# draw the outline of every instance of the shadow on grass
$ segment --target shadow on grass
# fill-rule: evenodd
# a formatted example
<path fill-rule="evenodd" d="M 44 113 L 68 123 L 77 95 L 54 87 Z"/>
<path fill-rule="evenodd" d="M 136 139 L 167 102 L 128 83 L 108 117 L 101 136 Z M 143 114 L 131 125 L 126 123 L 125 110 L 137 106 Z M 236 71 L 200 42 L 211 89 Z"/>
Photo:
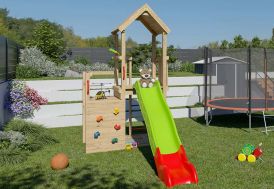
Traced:
<path fill-rule="evenodd" d="M 247 114 L 241 113 L 237 113 L 239 114 L 221 115 L 217 115 L 213 116 L 213 118 L 210 124 L 210 126 L 220 127 L 233 128 L 238 128 L 246 131 L 249 127 L 249 117 Z M 264 127 L 264 123 L 262 114 L 254 114 L 256 113 L 252 114 L 252 128 L 260 128 Z M 205 125 L 205 121 L 204 116 L 200 116 L 202 117 L 192 118 L 192 119 L 202 125 Z M 274 119 L 267 118 L 267 125 L 274 125 Z"/>
<path fill-rule="evenodd" d="M 94 188 L 98 189 L 105 188 L 111 188 L 136 189 L 161 188 L 160 184 L 156 182 L 148 183 L 135 182 L 126 178 L 127 172 L 122 170 L 116 171 L 111 171 L 106 173 L 101 172 L 97 166 L 89 164 L 82 167 L 74 168 L 68 168 L 67 170 L 59 171 L 54 172 L 54 171 L 45 172 L 41 167 L 36 167 L 28 168 L 16 171 L 13 173 L 7 173 L 7 175 L 0 175 L 0 188 L 8 188 L 12 189 L 19 188 L 79 188 L 83 189 L 88 188 Z"/>
<path fill-rule="evenodd" d="M 154 159 L 150 146 L 141 146 L 143 147 L 138 147 L 139 150 L 146 159 L 150 166 L 154 171 L 154 172 L 157 176 L 157 172 L 155 164 Z"/>

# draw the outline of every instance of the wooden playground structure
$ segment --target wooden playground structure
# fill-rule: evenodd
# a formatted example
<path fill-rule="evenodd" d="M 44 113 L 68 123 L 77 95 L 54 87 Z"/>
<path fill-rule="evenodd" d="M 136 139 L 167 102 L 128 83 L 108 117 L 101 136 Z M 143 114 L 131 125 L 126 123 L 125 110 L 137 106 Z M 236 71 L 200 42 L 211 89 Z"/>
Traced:
<path fill-rule="evenodd" d="M 152 65 L 152 78 L 156 80 L 156 66 L 158 66 L 158 79 L 160 82 L 164 96 L 166 94 L 168 83 L 168 71 L 167 62 L 168 58 L 167 53 L 167 34 L 171 31 L 165 24 L 154 12 L 147 4 L 145 4 L 131 15 L 120 25 L 111 32 L 114 39 L 115 49 L 120 54 L 114 56 L 114 75 L 113 96 L 102 99 L 96 100 L 96 98 L 90 96 L 90 90 L 91 84 L 90 79 L 91 75 L 105 75 L 105 72 L 99 72 L 83 73 L 83 120 L 83 142 L 86 143 L 86 153 L 103 152 L 108 151 L 125 149 L 126 142 L 133 138 L 132 136 L 132 96 L 134 92 L 132 81 L 132 57 L 126 57 L 126 31 L 127 27 L 137 20 L 141 22 L 148 30 L 152 36 L 152 55 L 151 59 Z M 128 98 L 129 104 L 129 129 L 128 136 L 126 136 L 126 98 Z M 161 53 L 160 57 L 157 57 L 156 50 L 157 49 L 156 38 L 158 35 L 162 35 Z M 140 141 L 144 140 L 144 136 L 139 135 Z M 121 44 L 119 46 L 119 32 L 120 34 L 120 40 Z M 120 72 L 119 71 L 120 61 L 121 65 Z M 120 74 L 122 78 L 118 78 Z M 137 141 L 139 146 L 141 144 Z"/>

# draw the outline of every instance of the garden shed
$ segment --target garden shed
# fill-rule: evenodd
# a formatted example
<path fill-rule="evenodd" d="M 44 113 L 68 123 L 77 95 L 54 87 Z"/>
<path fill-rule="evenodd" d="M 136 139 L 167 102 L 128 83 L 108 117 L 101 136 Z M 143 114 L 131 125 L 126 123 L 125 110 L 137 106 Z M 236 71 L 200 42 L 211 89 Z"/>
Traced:
<path fill-rule="evenodd" d="M 207 73 L 211 73 L 212 78 L 212 84 L 219 85 L 220 87 L 220 85 L 224 87 L 224 94 L 226 94 L 226 96 L 236 97 L 237 96 L 239 97 L 245 95 L 246 91 L 246 81 L 247 65 L 245 61 L 230 57 L 231 56 L 215 56 L 217 57 L 212 57 L 212 59 L 207 61 L 211 64 L 210 69 Z M 204 59 L 192 63 L 195 65 L 195 73 L 203 74 L 205 73 L 204 66 Z"/>

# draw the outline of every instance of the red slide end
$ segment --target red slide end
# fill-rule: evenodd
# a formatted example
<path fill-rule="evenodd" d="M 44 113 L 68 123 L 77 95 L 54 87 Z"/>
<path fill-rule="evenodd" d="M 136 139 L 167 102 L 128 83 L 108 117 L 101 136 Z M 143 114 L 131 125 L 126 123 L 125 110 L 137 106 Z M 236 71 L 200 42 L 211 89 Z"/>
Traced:
<path fill-rule="evenodd" d="M 161 154 L 159 148 L 156 149 L 155 157 L 154 158 L 159 178 L 165 183 L 167 187 L 172 187 L 176 185 L 183 184 L 199 183 L 198 182 L 198 178 L 196 170 L 192 163 L 189 162 L 186 155 L 185 151 L 182 145 L 181 144 L 179 149 L 176 153 L 170 154 Z"/>

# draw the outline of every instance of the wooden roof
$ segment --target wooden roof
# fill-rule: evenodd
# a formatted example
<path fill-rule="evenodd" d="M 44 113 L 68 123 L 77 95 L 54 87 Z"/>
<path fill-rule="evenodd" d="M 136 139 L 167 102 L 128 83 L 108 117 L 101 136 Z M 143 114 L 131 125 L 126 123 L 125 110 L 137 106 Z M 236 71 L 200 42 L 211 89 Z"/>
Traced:
<path fill-rule="evenodd" d="M 147 4 L 144 4 L 142 7 L 137 10 L 131 15 L 121 24 L 115 29 L 111 32 L 114 34 L 118 32 L 122 32 L 123 31 L 131 24 L 136 20 L 138 20 L 154 35 L 162 34 L 163 32 L 168 33 L 170 32 L 170 30 L 167 26 L 156 14 Z"/>

